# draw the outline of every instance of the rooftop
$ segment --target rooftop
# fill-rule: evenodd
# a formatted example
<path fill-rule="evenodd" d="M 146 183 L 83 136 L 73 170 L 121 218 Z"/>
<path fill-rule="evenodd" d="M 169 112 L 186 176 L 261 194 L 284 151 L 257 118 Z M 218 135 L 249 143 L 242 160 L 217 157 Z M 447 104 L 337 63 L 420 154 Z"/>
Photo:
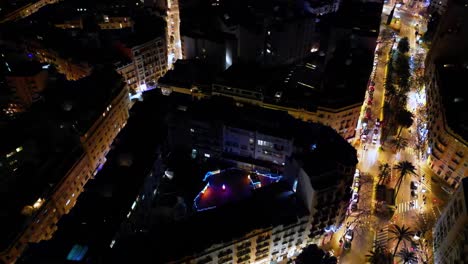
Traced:
<path fill-rule="evenodd" d="M 140 233 L 124 238 L 114 247 L 113 254 L 107 259 L 106 263 L 144 262 L 149 259 L 156 263 L 162 263 L 172 260 L 177 260 L 187 256 L 191 256 L 216 244 L 238 239 L 257 229 L 264 228 L 271 228 L 278 225 L 287 225 L 297 222 L 299 217 L 306 215 L 306 210 L 286 183 L 278 182 L 259 189 L 255 190 L 250 198 L 212 210 L 208 210 L 194 215 L 185 220 L 170 224 L 154 226 L 149 233 Z"/>
<path fill-rule="evenodd" d="M 306 109 L 310 111 L 316 111 L 317 107 L 340 108 L 362 102 L 372 67 L 373 54 L 360 49 L 351 49 L 349 39 L 341 42 L 326 65 L 324 61 L 325 57 L 315 54 L 295 65 L 271 68 L 265 68 L 251 64 L 235 64 L 218 76 L 214 83 L 261 93 L 264 102 L 289 107 Z"/>
<path fill-rule="evenodd" d="M 61 128 L 59 124 L 42 115 L 34 113 L 22 114 L 19 120 L 11 122 L 0 128 L 2 138 L 10 144 L 2 144 L 2 149 L 10 153 L 1 152 L 0 165 L 0 215 L 3 225 L 0 226 L 0 250 L 8 246 L 21 229 L 24 228 L 31 215 L 36 214 L 35 209 L 30 212 L 22 210 L 27 206 L 32 207 L 39 198 L 47 199 L 50 192 L 83 153 L 71 127 L 65 126 Z"/>
<path fill-rule="evenodd" d="M 442 103 L 445 109 L 445 116 L 448 126 L 456 133 L 460 135 L 463 139 L 468 140 L 468 108 L 466 107 L 468 99 L 468 90 L 460 86 L 466 85 L 468 82 L 468 65 L 440 64 L 437 67 L 439 79 L 439 89 L 442 99 Z"/>
<path fill-rule="evenodd" d="M 174 69 L 169 70 L 165 75 L 158 80 L 159 84 L 173 85 L 174 86 L 190 89 L 194 86 L 202 87 L 211 86 L 212 81 L 218 71 L 217 71 L 215 66 L 206 63 L 200 60 L 177 60 L 174 66 Z"/>
<path fill-rule="evenodd" d="M 158 109 L 165 102 L 146 98 L 144 102 L 137 102 L 131 110 L 131 117 L 125 127 L 118 135 L 111 150 L 107 156 L 107 161 L 100 172 L 96 175 L 94 180 L 88 182 L 85 186 L 85 191 L 80 195 L 74 208 L 58 222 L 59 228 L 52 240 L 31 245 L 23 258 L 24 263 L 68 263 L 65 259 L 75 245 L 81 245 L 89 248 L 85 258 L 93 259 L 107 250 L 111 241 L 119 230 L 121 223 L 127 219 L 128 212 L 140 191 L 145 178 L 154 164 L 157 148 L 164 136 L 164 128 L 155 125 L 148 127 L 147 123 L 162 124 L 161 115 L 155 114 L 149 116 L 147 112 L 159 113 Z"/>
<path fill-rule="evenodd" d="M 43 65 L 40 63 L 33 61 L 25 61 L 12 63 L 12 62 L 13 61 L 9 60 L 11 72 L 6 73 L 7 76 L 13 76 L 17 77 L 24 76 L 33 76 L 44 70 L 42 67 Z"/>
<path fill-rule="evenodd" d="M 37 111 L 41 111 L 48 112 L 50 116 L 62 122 L 73 123 L 73 127 L 81 134 L 85 134 L 88 130 L 105 110 L 113 99 L 124 89 L 124 85 L 119 74 L 107 67 L 97 69 L 89 76 L 76 81 L 68 81 L 60 79 L 50 85 L 44 94 L 45 102 L 36 106 Z"/>
<path fill-rule="evenodd" d="M 194 201 L 194 206 L 196 210 L 201 211 L 212 209 L 221 205 L 244 199 L 250 197 L 255 189 L 261 188 L 281 179 L 281 175 L 272 175 L 271 173 L 251 172 L 236 168 L 228 168 L 230 169 L 221 170 L 207 173 L 204 180 L 207 184 L 202 191 L 197 196 Z"/>

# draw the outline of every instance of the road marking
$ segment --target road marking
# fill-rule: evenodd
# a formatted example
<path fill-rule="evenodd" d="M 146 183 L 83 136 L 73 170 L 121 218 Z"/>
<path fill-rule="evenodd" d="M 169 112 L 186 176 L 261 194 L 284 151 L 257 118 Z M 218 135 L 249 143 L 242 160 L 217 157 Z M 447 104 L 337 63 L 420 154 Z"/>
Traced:
<path fill-rule="evenodd" d="M 377 234 L 374 242 L 375 244 L 375 246 L 380 246 L 378 247 L 386 248 L 387 247 L 388 239 L 388 225 L 386 225 L 380 230 L 379 230 Z"/>
<path fill-rule="evenodd" d="M 418 207 L 418 201 L 417 199 L 415 200 L 409 201 L 401 203 L 400 202 L 397 206 L 397 209 L 396 214 L 404 213 L 408 211 L 417 209 Z M 411 206 L 411 202 L 415 203 L 414 204 L 414 206 Z"/>

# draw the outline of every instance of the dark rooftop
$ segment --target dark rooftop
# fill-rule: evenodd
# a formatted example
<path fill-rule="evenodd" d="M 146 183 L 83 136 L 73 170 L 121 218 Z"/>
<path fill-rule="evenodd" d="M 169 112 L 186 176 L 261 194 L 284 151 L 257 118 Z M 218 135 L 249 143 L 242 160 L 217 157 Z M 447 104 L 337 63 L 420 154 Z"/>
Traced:
<path fill-rule="evenodd" d="M 148 123 L 157 124 L 163 124 L 158 109 L 165 102 L 146 97 L 143 103 L 137 102 L 132 109 L 131 116 L 126 126 L 119 134 L 114 142 L 112 149 L 107 156 L 108 160 L 100 172 L 90 181 L 85 186 L 85 190 L 80 196 L 74 208 L 60 220 L 58 230 L 52 240 L 30 245 L 29 251 L 24 254 L 22 263 L 70 263 L 65 259 L 74 245 L 88 246 L 89 250 L 85 259 L 93 259 L 109 249 L 109 244 L 119 230 L 122 222 L 127 219 L 127 214 L 140 190 L 145 178 L 151 170 L 157 157 L 157 149 L 164 137 L 164 128 L 156 125 L 148 126 Z M 147 113 L 156 113 L 151 115 Z"/>
<path fill-rule="evenodd" d="M 174 66 L 174 69 L 169 70 L 165 75 L 157 81 L 161 84 L 172 85 L 189 89 L 193 86 L 204 87 L 210 87 L 213 80 L 217 72 L 216 67 L 205 62 L 201 60 L 177 60 Z"/>
<path fill-rule="evenodd" d="M 124 238 L 114 247 L 113 254 L 107 259 L 106 263 L 123 263 L 130 262 L 147 263 L 149 259 L 154 263 L 162 263 L 172 260 L 180 259 L 186 256 L 191 256 L 215 244 L 241 238 L 253 230 L 261 228 L 270 228 L 281 224 L 286 225 L 297 222 L 299 217 L 305 216 L 307 211 L 299 201 L 286 183 L 278 182 L 254 191 L 251 198 L 216 209 L 202 212 L 191 217 L 186 220 L 167 225 L 154 226 L 149 234 L 140 233 L 133 236 Z"/>
<path fill-rule="evenodd" d="M 362 49 L 351 49 L 349 40 L 343 40 L 337 48 L 328 63 L 324 64 L 324 58 L 319 55 L 313 55 L 299 63 L 295 65 L 271 68 L 264 68 L 257 65 L 247 64 L 234 64 L 217 78 L 213 83 L 262 93 L 264 102 L 289 107 L 306 109 L 315 112 L 317 107 L 339 108 L 348 106 L 362 102 L 372 68 L 373 54 Z M 281 93 L 281 98 L 276 98 L 277 93 Z"/>
<path fill-rule="evenodd" d="M 453 131 L 461 136 L 464 140 L 468 140 L 468 110 L 467 106 L 468 96 L 468 90 L 462 87 L 468 83 L 468 69 L 467 65 L 439 64 L 437 67 L 439 79 L 439 89 L 442 99 L 442 103 L 444 107 L 447 124 Z"/>
<path fill-rule="evenodd" d="M 12 151 L 14 155 L 2 153 L 7 159 L 0 161 L 5 163 L 0 166 L 0 217 L 3 223 L 0 227 L 0 250 L 5 248 L 25 225 L 29 218 L 28 214 L 35 214 L 34 210 L 30 213 L 23 212 L 24 206 L 31 206 L 40 198 L 47 198 L 50 192 L 83 153 L 71 127 L 65 126 L 60 128 L 59 124 L 40 114 L 30 113 L 21 116 L 21 120 L 16 120 L 0 128 L 2 138 L 9 142 L 8 146 L 2 143 L 3 150 Z M 9 145 L 10 150 L 6 150 Z"/>
<path fill-rule="evenodd" d="M 41 63 L 33 61 L 24 61 L 12 64 L 11 65 L 11 61 L 9 61 L 10 63 L 11 72 L 7 73 L 8 76 L 31 76 L 35 75 L 41 71 L 44 70 Z"/>
<path fill-rule="evenodd" d="M 47 99 L 44 104 L 36 106 L 50 113 L 50 115 L 63 122 L 72 122 L 75 128 L 80 134 L 84 134 L 92 125 L 104 111 L 115 97 L 124 87 L 121 76 L 113 70 L 107 67 L 97 69 L 89 76 L 76 81 L 68 81 L 61 79 L 56 81 L 56 83 L 49 86 L 44 95 Z"/>

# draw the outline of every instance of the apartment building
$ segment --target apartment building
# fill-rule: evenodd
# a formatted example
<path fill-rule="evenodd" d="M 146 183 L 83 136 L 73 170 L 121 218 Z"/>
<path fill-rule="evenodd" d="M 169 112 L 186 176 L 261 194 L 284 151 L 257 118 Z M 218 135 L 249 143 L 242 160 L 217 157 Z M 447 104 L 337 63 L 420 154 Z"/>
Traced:
<path fill-rule="evenodd" d="M 139 92 L 142 92 L 155 87 L 159 78 L 165 74 L 167 70 L 167 53 L 166 40 L 162 37 L 157 37 L 150 40 L 138 43 L 131 42 L 125 43 L 120 43 L 117 48 L 122 52 L 129 62 L 117 68 L 117 70 L 122 76 L 125 82 L 129 87 L 130 93 L 135 94 Z"/>
<path fill-rule="evenodd" d="M 466 110 L 463 102 L 467 98 L 467 93 L 457 87 L 460 83 L 465 83 L 468 72 L 463 65 L 449 64 L 440 64 L 432 66 L 433 72 L 432 79 L 430 79 L 427 88 L 427 99 L 429 131 L 428 135 L 430 156 L 429 154 L 428 164 L 435 174 L 448 183 L 451 187 L 456 188 L 460 183 L 462 179 L 468 176 L 468 163 L 465 156 L 468 155 L 468 148 L 467 133 L 465 121 L 461 118 Z"/>
<path fill-rule="evenodd" d="M 86 77 L 90 75 L 93 69 L 92 65 L 85 61 L 74 61 L 68 58 L 61 56 L 59 52 L 48 48 L 37 45 L 30 45 L 29 48 L 31 58 L 33 55 L 39 62 L 47 64 L 53 64 L 56 68 L 58 72 L 66 76 L 67 80 L 78 80 L 82 78 Z"/>
<path fill-rule="evenodd" d="M 103 17 L 103 21 L 100 23 L 98 23 L 99 28 L 102 30 L 111 30 L 129 28 L 133 27 L 134 23 L 131 17 L 125 16 L 112 16 L 104 15 Z"/>
<path fill-rule="evenodd" d="M 28 63 L 14 67 L 14 71 L 7 74 L 6 79 L 7 85 L 11 91 L 14 95 L 14 102 L 21 104 L 24 108 L 28 108 L 33 102 L 40 99 L 40 93 L 46 88 L 48 77 L 48 73 L 46 69 L 43 69 L 39 63 Z"/>
<path fill-rule="evenodd" d="M 0 259 L 7 264 L 14 263 L 30 243 L 35 243 L 52 238 L 61 217 L 69 212 L 73 207 L 85 184 L 101 169 L 114 138 L 125 124 L 128 118 L 129 101 L 128 92 L 116 72 L 103 70 L 77 82 L 59 82 L 56 86 L 48 87 L 47 99 L 43 106 L 30 114 L 37 125 L 29 124 L 23 130 L 15 127 L 14 131 L 21 135 L 4 135 L 10 138 L 14 136 L 19 138 L 19 144 L 14 145 L 4 154 L 11 164 L 7 175 L 13 176 L 5 179 L 6 193 L 15 199 L 15 203 L 3 209 L 1 213 L 9 216 L 10 223 L 6 225 L 5 235 L 0 242 Z M 32 129 L 26 138 L 22 138 L 22 130 L 28 131 Z M 19 153 L 29 158 L 22 159 L 15 158 Z M 61 109 L 61 111 L 46 112 L 49 109 Z M 49 148 L 58 149 L 59 153 L 51 152 Z M 87 95 L 93 94 L 92 99 Z M 64 115 L 69 119 L 63 120 Z"/>
<path fill-rule="evenodd" d="M 435 226 L 433 233 L 434 241 L 434 263 L 448 263 L 446 264 L 464 263 L 468 263 L 468 179 L 464 178 L 459 186 L 459 187 L 451 197 L 449 202 L 443 211 Z"/>
<path fill-rule="evenodd" d="M 3 23 L 9 21 L 13 21 L 21 19 L 31 15 L 37 12 L 38 10 L 47 5 L 52 4 L 58 3 L 60 0 L 38 0 L 40 1 L 31 2 L 17 9 L 13 10 L 5 15 L 0 22 L 1 23 Z"/>

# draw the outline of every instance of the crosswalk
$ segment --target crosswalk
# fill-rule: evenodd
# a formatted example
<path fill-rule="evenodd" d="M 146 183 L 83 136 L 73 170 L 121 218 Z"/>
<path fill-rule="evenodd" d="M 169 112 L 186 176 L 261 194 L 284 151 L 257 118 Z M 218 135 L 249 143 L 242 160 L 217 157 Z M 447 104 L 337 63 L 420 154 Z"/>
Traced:
<path fill-rule="evenodd" d="M 387 247 L 388 239 L 388 225 L 385 225 L 382 229 L 377 232 L 376 237 L 374 242 L 376 247 L 386 248 Z"/>
<path fill-rule="evenodd" d="M 418 200 L 411 200 L 413 201 L 402 202 L 404 203 L 399 203 L 397 206 L 396 214 L 405 213 L 405 212 L 419 208 L 418 204 Z"/>

